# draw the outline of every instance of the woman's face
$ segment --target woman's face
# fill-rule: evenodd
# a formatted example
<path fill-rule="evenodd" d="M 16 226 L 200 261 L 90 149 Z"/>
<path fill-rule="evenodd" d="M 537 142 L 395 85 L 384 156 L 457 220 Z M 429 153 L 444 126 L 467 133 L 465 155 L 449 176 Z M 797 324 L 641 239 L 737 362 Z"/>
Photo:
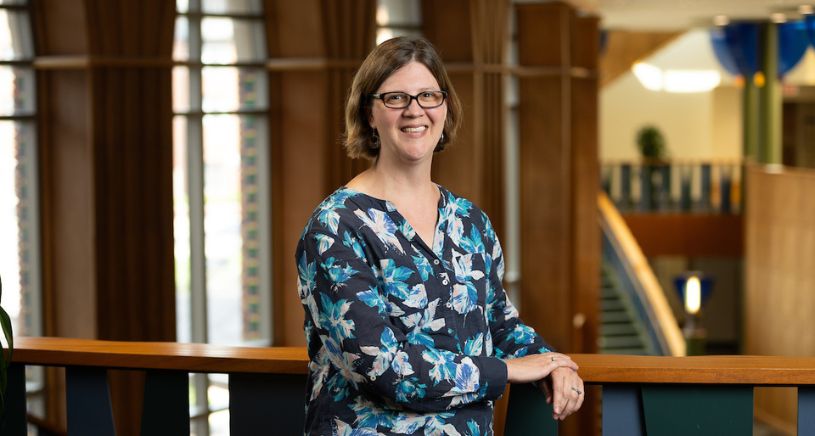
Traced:
<path fill-rule="evenodd" d="M 389 108 L 385 106 L 382 100 L 374 99 L 369 124 L 377 130 L 381 143 L 380 158 L 393 158 L 406 163 L 417 163 L 432 159 L 432 155 L 443 131 L 447 113 L 447 104 L 446 100 L 439 107 L 427 109 L 420 107 L 416 99 L 411 100 L 408 107 L 400 109 Z M 426 91 L 440 91 L 439 84 L 427 67 L 418 62 L 412 61 L 394 72 L 385 80 L 376 92 L 379 94 L 398 91 L 414 96 Z"/>

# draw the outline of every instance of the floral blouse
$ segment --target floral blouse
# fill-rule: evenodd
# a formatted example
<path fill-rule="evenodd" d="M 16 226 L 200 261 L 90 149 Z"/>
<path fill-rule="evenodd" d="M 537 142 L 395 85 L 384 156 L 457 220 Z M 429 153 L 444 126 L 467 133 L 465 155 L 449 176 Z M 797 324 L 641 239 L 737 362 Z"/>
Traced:
<path fill-rule="evenodd" d="M 299 293 L 305 312 L 304 325 L 310 359 L 305 431 L 308 435 L 492 435 L 493 401 L 501 396 L 508 380 L 505 359 L 550 351 L 533 329 L 523 324 L 502 286 L 504 264 L 501 248 L 487 216 L 472 203 L 441 188 L 433 247 L 427 246 L 393 204 L 347 188 L 338 189 L 318 206 L 305 228 L 295 254 L 299 273 Z"/>

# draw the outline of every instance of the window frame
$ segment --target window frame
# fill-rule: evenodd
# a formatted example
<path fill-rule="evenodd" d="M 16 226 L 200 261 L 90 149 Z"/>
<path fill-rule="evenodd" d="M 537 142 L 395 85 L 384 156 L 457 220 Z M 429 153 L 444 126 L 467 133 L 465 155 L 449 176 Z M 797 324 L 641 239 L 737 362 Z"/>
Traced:
<path fill-rule="evenodd" d="M 258 108 L 235 108 L 231 110 L 204 110 L 204 69 L 211 67 L 230 67 L 263 71 L 265 84 L 258 92 L 267 93 L 266 53 L 263 47 L 254 60 L 239 60 L 232 62 L 203 62 L 202 57 L 204 45 L 202 23 L 208 18 L 224 18 L 260 24 L 262 35 L 265 24 L 261 1 L 257 13 L 204 12 L 202 0 L 189 0 L 185 12 L 177 6 L 176 24 L 183 18 L 187 23 L 187 51 L 185 60 L 174 60 L 173 66 L 186 68 L 188 75 L 188 106 L 184 111 L 173 107 L 173 117 L 183 117 L 186 123 L 186 180 L 188 200 L 190 272 L 190 341 L 196 343 L 210 343 L 208 315 L 209 311 L 206 257 L 205 206 L 204 117 L 215 115 L 253 116 L 261 132 L 255 145 L 257 173 L 253 186 L 259 188 L 254 198 L 257 206 L 256 246 L 258 254 L 253 260 L 257 265 L 259 285 L 258 306 L 259 330 L 264 337 L 254 340 L 246 340 L 234 345 L 253 346 L 270 346 L 273 336 L 271 252 L 271 205 L 270 198 L 271 184 L 268 134 L 269 124 L 269 109 L 268 96 L 263 96 Z M 211 387 L 228 388 L 226 378 L 218 374 L 192 374 L 190 378 L 192 394 L 190 414 L 192 429 L 198 436 L 210 435 L 209 418 L 213 413 L 228 410 L 228 404 L 210 404 L 208 392 Z M 246 213 L 243 208 L 246 197 L 244 180 L 241 176 L 241 246 L 241 307 L 245 315 L 248 309 L 246 301 L 247 248 L 245 222 Z M 242 321 L 246 332 L 247 317 L 243 316 Z M 245 157 L 241 149 L 241 161 Z M 241 147 L 245 145 L 242 136 Z"/>

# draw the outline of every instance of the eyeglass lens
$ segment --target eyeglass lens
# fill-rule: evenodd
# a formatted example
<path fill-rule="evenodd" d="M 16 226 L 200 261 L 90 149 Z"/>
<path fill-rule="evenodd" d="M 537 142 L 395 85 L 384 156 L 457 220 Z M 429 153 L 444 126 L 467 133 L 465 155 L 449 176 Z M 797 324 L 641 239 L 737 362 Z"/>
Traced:
<path fill-rule="evenodd" d="M 432 108 L 440 106 L 443 102 L 445 98 L 444 92 L 438 91 L 427 91 L 414 96 L 401 92 L 392 92 L 380 94 L 385 106 L 392 108 L 404 108 L 409 106 L 411 100 L 416 99 L 419 105 L 423 108 Z"/>

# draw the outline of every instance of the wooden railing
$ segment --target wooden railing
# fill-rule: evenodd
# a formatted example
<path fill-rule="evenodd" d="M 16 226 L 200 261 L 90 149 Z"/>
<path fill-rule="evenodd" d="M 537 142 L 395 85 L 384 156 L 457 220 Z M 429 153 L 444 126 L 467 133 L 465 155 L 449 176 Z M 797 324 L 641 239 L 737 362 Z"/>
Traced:
<path fill-rule="evenodd" d="M 113 435 L 113 428 L 106 374 L 108 369 L 142 369 L 147 371 L 141 434 L 163 434 L 184 435 L 189 433 L 188 372 L 229 374 L 231 435 L 267 434 L 294 435 L 302 432 L 305 377 L 308 359 L 304 348 L 248 348 L 193 344 L 120 342 L 51 338 L 17 338 L 10 378 L 4 435 L 25 435 L 25 410 L 24 365 L 66 367 L 68 431 L 70 435 Z M 587 384 L 602 386 L 603 435 L 685 434 L 751 434 L 753 422 L 753 386 L 798 386 L 798 435 L 815 434 L 815 358 L 739 356 L 700 357 L 655 357 L 600 355 L 573 355 Z M 557 424 L 552 420 L 543 396 L 528 385 L 514 385 L 510 391 L 505 436 L 557 434 Z"/>

